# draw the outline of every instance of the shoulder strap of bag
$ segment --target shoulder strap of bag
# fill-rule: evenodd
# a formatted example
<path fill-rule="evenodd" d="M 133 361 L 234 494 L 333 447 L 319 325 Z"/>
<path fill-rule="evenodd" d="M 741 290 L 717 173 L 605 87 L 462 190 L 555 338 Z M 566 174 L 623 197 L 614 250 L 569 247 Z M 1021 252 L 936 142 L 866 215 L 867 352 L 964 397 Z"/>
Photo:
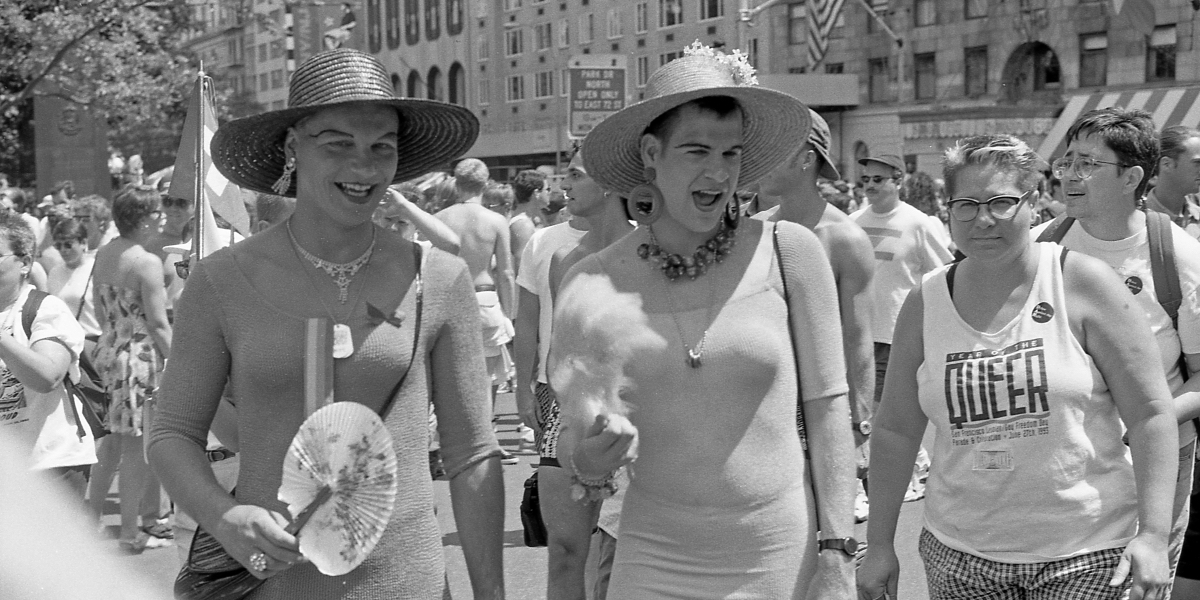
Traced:
<path fill-rule="evenodd" d="M 92 269 L 89 272 L 89 274 L 84 286 L 79 305 L 75 313 L 75 319 L 78 321 L 88 297 L 89 293 L 89 288 L 94 274 L 95 266 L 95 261 L 93 261 Z"/>
<path fill-rule="evenodd" d="M 423 274 L 424 258 L 423 247 L 414 242 L 413 246 L 415 269 L 415 307 L 416 313 L 414 321 L 413 344 L 409 363 L 405 368 L 404 373 L 391 391 L 384 405 L 380 411 L 381 418 L 386 419 L 388 413 L 408 375 L 414 363 L 418 361 L 419 343 L 423 310 Z"/>
<path fill-rule="evenodd" d="M 1064 215 L 1055 218 L 1047 228 L 1043 230 L 1036 240 L 1039 242 L 1047 242 L 1060 243 L 1068 231 L 1075 221 L 1075 218 Z"/>
<path fill-rule="evenodd" d="M 801 393 L 799 380 L 800 374 L 799 350 L 794 343 L 795 338 L 794 333 L 795 328 L 793 324 L 788 281 L 789 275 L 780 247 L 777 222 L 772 228 L 773 244 L 777 263 L 782 283 L 785 302 L 787 309 L 787 320 L 789 339 L 792 343 L 797 382 L 797 397 L 796 424 L 802 448 L 806 459 L 812 459 L 808 444 L 806 426 L 804 415 L 803 398 Z"/>
<path fill-rule="evenodd" d="M 1145 212 L 1147 219 L 1147 228 L 1152 274 L 1158 301 L 1172 321 L 1173 326 L 1178 327 L 1178 314 L 1182 299 L 1181 286 L 1175 259 L 1170 219 L 1165 214 L 1151 210 Z"/>
<path fill-rule="evenodd" d="M 22 309 L 22 327 L 28 339 L 32 334 L 32 327 L 41 304 L 48 294 L 40 290 L 34 289 L 29 292 Z M 70 407 L 77 429 L 76 434 L 79 439 L 84 439 L 86 435 L 83 422 L 77 406 L 75 396 L 71 393 L 69 376 L 64 376 L 65 402 Z"/>

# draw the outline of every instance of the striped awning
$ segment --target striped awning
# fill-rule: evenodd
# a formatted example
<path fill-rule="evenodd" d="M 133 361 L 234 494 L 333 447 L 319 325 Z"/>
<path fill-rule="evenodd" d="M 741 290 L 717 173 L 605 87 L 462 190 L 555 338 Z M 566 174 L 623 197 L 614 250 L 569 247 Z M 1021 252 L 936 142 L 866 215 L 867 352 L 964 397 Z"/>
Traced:
<path fill-rule="evenodd" d="M 1141 109 L 1151 113 L 1155 122 L 1160 128 L 1175 125 L 1194 127 L 1200 126 L 1200 87 L 1190 87 L 1116 92 L 1101 92 L 1077 95 L 1070 98 L 1039 150 L 1040 156 L 1049 161 L 1065 154 L 1067 145 L 1066 132 L 1079 116 L 1092 109 L 1114 107 L 1129 109 Z"/>

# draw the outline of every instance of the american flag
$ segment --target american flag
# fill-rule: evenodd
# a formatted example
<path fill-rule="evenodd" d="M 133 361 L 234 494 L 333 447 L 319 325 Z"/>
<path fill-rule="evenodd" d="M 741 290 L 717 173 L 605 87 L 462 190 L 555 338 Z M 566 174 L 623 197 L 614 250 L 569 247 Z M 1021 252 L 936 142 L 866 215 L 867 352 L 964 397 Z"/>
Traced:
<path fill-rule="evenodd" d="M 844 0 L 810 0 L 808 4 L 808 68 L 809 72 L 813 72 L 826 54 L 830 33 L 834 27 L 843 8 Z"/>

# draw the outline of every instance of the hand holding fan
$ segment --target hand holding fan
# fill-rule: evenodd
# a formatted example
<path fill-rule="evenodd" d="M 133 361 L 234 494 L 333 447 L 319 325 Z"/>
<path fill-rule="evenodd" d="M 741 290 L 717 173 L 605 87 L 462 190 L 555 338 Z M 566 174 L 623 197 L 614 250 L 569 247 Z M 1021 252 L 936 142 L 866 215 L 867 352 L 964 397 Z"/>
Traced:
<path fill-rule="evenodd" d="M 294 437 L 284 464 L 278 499 L 287 503 L 294 520 L 288 530 L 298 536 L 301 552 L 325 575 L 343 575 L 357 567 L 370 553 L 380 538 L 391 516 L 397 491 L 396 474 L 397 460 L 390 435 L 377 413 L 357 402 L 337 402 L 321 408 L 308 417 Z"/>

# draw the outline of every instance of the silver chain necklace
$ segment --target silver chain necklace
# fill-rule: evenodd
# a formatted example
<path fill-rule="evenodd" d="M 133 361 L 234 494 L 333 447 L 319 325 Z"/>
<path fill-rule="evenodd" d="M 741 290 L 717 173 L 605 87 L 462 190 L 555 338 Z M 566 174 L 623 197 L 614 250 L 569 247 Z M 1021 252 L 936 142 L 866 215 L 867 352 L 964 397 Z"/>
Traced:
<path fill-rule="evenodd" d="M 372 227 L 372 238 L 370 246 L 361 256 L 348 263 L 333 263 L 316 256 L 304 249 L 297 241 L 290 227 L 290 218 L 286 223 L 290 239 L 297 251 L 315 267 L 324 271 L 333 279 L 339 290 L 339 304 L 345 304 L 348 299 L 348 290 L 353 278 L 363 266 L 367 264 L 373 252 L 376 240 L 374 227 Z"/>

